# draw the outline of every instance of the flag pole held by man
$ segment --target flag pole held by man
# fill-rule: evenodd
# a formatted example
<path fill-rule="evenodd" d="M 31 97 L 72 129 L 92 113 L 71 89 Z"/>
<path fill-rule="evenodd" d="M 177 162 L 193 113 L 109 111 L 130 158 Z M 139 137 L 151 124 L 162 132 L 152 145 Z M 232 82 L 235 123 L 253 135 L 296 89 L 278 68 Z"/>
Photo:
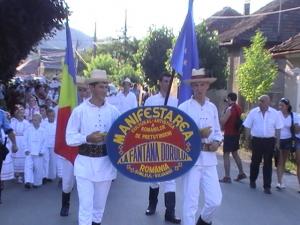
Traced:
<path fill-rule="evenodd" d="M 70 203 L 70 195 L 74 185 L 75 180 L 73 170 L 73 164 L 76 157 L 78 153 L 78 147 L 73 147 L 66 144 L 65 138 L 67 123 L 72 111 L 77 105 L 76 73 L 73 53 L 72 42 L 71 34 L 68 22 L 67 20 L 66 25 L 66 39 L 67 43 L 66 50 L 65 61 L 63 67 L 62 74 L 61 87 L 58 107 L 57 119 L 57 123 L 55 143 L 55 152 L 59 155 L 63 157 L 62 162 L 62 206 L 60 212 L 60 216 L 68 216 Z"/>
<path fill-rule="evenodd" d="M 66 144 L 65 137 L 67 123 L 73 109 L 77 104 L 76 76 L 73 52 L 71 35 L 68 22 L 67 20 L 66 25 L 66 39 L 67 43 L 65 59 L 62 72 L 61 88 L 58 106 L 59 107 L 57 117 L 56 141 L 55 142 L 55 151 L 57 154 L 62 156 L 73 163 L 76 157 L 78 152 L 78 148 L 69 146 Z"/>
<path fill-rule="evenodd" d="M 193 0 L 189 0 L 189 6 L 187 15 L 184 23 L 173 50 L 171 61 L 171 66 L 177 73 L 181 75 L 181 82 L 179 90 L 179 94 L 178 98 L 179 100 L 179 104 L 186 100 L 190 98 L 191 94 L 191 87 L 182 81 L 190 79 L 192 73 L 192 69 L 199 69 L 200 62 L 199 58 L 195 28 L 193 16 Z"/>
<path fill-rule="evenodd" d="M 217 79 L 209 78 L 207 71 L 203 68 L 199 68 L 199 57 L 193 15 L 193 0 L 189 0 L 189 6 L 188 13 L 174 48 L 171 60 L 171 66 L 177 73 L 181 75 L 181 82 L 179 92 L 179 108 L 193 118 L 199 128 L 201 136 L 202 146 L 199 150 L 203 150 L 193 168 L 183 176 L 184 189 L 183 206 L 183 225 L 207 225 L 211 225 L 214 214 L 221 202 L 222 195 L 216 169 L 216 151 L 222 139 L 219 124 L 217 109 L 209 100 L 206 96 L 206 92 L 211 84 Z M 198 207 L 199 191 L 199 185 L 204 193 L 204 207 L 202 208 L 200 217 L 195 222 L 195 215 Z M 191 99 L 192 87 L 194 94 Z"/>

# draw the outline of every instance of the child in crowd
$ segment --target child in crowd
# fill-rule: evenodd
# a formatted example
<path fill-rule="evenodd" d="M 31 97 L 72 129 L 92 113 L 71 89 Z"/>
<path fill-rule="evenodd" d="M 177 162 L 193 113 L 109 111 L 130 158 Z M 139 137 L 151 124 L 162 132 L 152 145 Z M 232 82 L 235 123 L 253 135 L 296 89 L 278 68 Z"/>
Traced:
<path fill-rule="evenodd" d="M 46 136 L 44 128 L 40 126 L 42 118 L 40 114 L 34 114 L 32 118 L 32 125 L 27 130 L 25 134 L 25 140 L 26 144 L 25 153 L 26 157 L 25 162 L 25 188 L 30 189 L 33 184 L 33 187 L 38 187 L 42 185 L 43 173 L 43 155 L 45 152 L 45 148 Z"/>
<path fill-rule="evenodd" d="M 55 111 L 52 109 L 47 109 L 47 116 L 48 120 L 45 125 L 45 130 L 47 135 L 46 144 L 46 151 L 49 155 L 48 171 L 47 176 L 47 181 L 50 181 L 55 179 L 57 175 L 57 170 L 56 166 L 57 156 L 55 152 L 54 153 L 55 140 L 56 126 L 55 115 Z"/>
<path fill-rule="evenodd" d="M 39 113 L 39 109 L 36 98 L 33 96 L 32 95 L 29 99 L 28 104 L 26 104 L 25 113 L 25 117 L 27 120 L 31 122 L 32 118 L 33 115 L 37 113 Z"/>
<path fill-rule="evenodd" d="M 25 134 L 26 130 L 30 127 L 30 123 L 26 120 L 25 121 L 24 112 L 24 107 L 21 105 L 16 105 L 15 107 L 14 114 L 14 118 L 11 119 L 11 126 L 14 131 L 16 139 L 16 145 L 17 143 L 18 150 L 16 153 L 12 153 L 13 162 L 16 179 L 17 179 L 18 183 L 23 183 L 23 179 L 25 162 Z"/>

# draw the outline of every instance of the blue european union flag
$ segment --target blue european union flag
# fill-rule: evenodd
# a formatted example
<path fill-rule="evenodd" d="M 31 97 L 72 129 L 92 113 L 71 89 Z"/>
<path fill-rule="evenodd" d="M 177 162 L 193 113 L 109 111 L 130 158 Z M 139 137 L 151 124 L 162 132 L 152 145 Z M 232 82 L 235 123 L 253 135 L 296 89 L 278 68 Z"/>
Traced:
<path fill-rule="evenodd" d="M 193 16 L 193 0 L 189 0 L 189 6 L 187 15 L 184 23 L 173 50 L 171 61 L 171 66 L 177 73 L 181 75 L 181 82 L 179 90 L 179 104 L 186 100 L 190 98 L 191 94 L 191 89 L 190 85 L 184 83 L 183 81 L 191 78 L 192 68 L 199 69 L 200 59 L 199 59 L 195 29 L 194 21 Z"/>

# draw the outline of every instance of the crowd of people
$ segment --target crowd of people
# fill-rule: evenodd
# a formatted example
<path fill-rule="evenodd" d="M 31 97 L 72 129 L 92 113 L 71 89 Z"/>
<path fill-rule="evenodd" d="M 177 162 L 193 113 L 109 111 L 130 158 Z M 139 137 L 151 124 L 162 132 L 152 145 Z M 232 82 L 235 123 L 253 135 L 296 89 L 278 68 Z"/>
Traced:
<path fill-rule="evenodd" d="M 1 177 L 0 200 L 1 204 L 1 191 L 4 187 L 3 181 L 13 179 L 24 185 L 25 189 L 37 188 L 58 178 L 62 179 L 62 199 L 61 216 L 68 216 L 70 204 L 70 194 L 76 182 L 79 199 L 79 225 L 97 225 L 101 223 L 112 180 L 116 179 L 117 172 L 108 158 L 105 141 L 105 137 L 113 123 L 122 113 L 139 106 L 139 95 L 129 78 L 124 79 L 118 92 L 110 83 L 105 71 L 94 70 L 89 78 L 77 77 L 78 105 L 72 112 L 66 130 L 66 143 L 70 146 L 79 147 L 79 153 L 75 160 L 74 165 L 64 158 L 55 153 L 55 138 L 59 91 L 59 81 L 55 78 L 49 83 L 16 81 L 6 88 L 1 85 L 0 102 L 4 110 L 0 111 L 1 140 L 0 169 L 2 166 Z M 220 183 L 232 183 L 230 172 L 230 152 L 236 162 L 239 172 L 234 180 L 239 181 L 247 178 L 239 155 L 240 125 L 242 110 L 237 103 L 237 96 L 234 92 L 228 94 L 225 102 L 227 106 L 221 117 L 217 108 L 209 99 L 206 94 L 210 86 L 216 79 L 207 75 L 205 69 L 193 70 L 191 79 L 184 81 L 190 85 L 193 93 L 192 97 L 179 105 L 177 98 L 171 96 L 166 105 L 177 107 L 189 115 L 194 121 L 198 127 L 201 135 L 202 151 L 197 161 L 190 171 L 182 176 L 183 182 L 183 207 L 182 220 L 175 215 L 176 199 L 176 184 L 175 180 L 159 183 L 150 183 L 149 188 L 149 203 L 145 213 L 148 217 L 155 214 L 160 187 L 163 187 L 165 203 L 165 220 L 174 224 L 195 225 L 205 225 L 212 224 L 214 215 L 222 200 L 222 193 Z M 258 105 L 249 112 L 243 123 L 245 130 L 248 147 L 253 150 L 250 167 L 250 188 L 255 189 L 260 166 L 262 159 L 264 164 L 263 171 L 263 186 L 265 194 L 271 194 L 272 172 L 272 160 L 275 148 L 279 153 L 279 162 L 277 168 L 278 183 L 275 188 L 282 191 L 285 187 L 283 176 L 286 162 L 290 152 L 295 152 L 300 194 L 300 116 L 293 112 L 289 99 L 282 98 L 279 103 L 279 110 L 270 107 L 270 99 L 268 95 L 262 95 L 258 100 Z M 171 78 L 170 74 L 162 74 L 158 82 L 159 90 L 157 94 L 150 96 L 146 91 L 143 100 L 143 106 L 158 106 L 164 104 Z M 217 161 L 216 152 L 223 142 L 224 177 L 219 179 L 217 171 Z M 202 208 L 200 217 L 196 220 L 196 215 L 199 205 L 198 201 L 201 190 L 204 194 L 204 204 Z M 4 154 L 5 143 L 10 152 L 8 155 Z"/>

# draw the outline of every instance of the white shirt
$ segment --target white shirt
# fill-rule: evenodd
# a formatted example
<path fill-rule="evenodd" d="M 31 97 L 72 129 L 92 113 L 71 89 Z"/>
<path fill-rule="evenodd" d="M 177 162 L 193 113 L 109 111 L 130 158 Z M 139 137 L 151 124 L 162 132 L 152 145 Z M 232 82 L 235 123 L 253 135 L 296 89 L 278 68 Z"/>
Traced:
<path fill-rule="evenodd" d="M 291 124 L 291 117 L 290 113 L 287 117 L 284 117 L 283 113 L 280 111 L 278 111 L 282 120 L 283 124 L 283 127 L 280 132 L 280 139 L 287 139 L 292 137 L 291 130 L 290 130 L 292 122 Z M 296 115 L 297 114 L 293 113 L 294 120 L 294 124 L 296 121 L 295 121 L 296 119 Z"/>
<path fill-rule="evenodd" d="M 28 151 L 29 151 L 31 155 L 38 156 L 40 152 L 41 153 L 44 153 L 46 149 L 45 147 L 46 137 L 45 130 L 41 126 L 37 129 L 32 125 L 26 130 L 25 135 L 25 139 L 26 143 L 25 152 Z"/>
<path fill-rule="evenodd" d="M 202 143 L 211 143 L 213 140 L 222 141 L 223 137 L 221 131 L 219 123 L 218 112 L 216 106 L 207 99 L 203 105 L 202 105 L 192 98 L 179 105 L 179 109 L 188 114 L 195 122 L 199 129 L 210 126 L 212 127 L 212 132 L 208 138 L 202 139 Z M 217 165 L 217 158 L 215 152 L 210 152 L 202 151 L 199 156 L 197 161 L 195 165 L 206 166 L 212 166 Z"/>
<path fill-rule="evenodd" d="M 283 128 L 283 124 L 282 119 L 280 115 L 274 108 L 270 107 L 267 108 L 269 109 L 265 112 L 264 117 L 259 107 L 255 107 L 257 108 L 252 109 L 247 116 L 243 124 L 245 127 L 250 129 L 251 131 L 251 136 L 255 137 L 266 138 L 275 137 L 275 130 Z"/>
<path fill-rule="evenodd" d="M 24 136 L 25 132 L 26 129 L 32 125 L 28 122 L 28 121 L 24 119 L 21 121 L 17 120 L 19 119 L 13 118 L 11 120 L 11 124 L 10 124 L 12 129 L 14 130 L 15 136 Z"/>
<path fill-rule="evenodd" d="M 121 114 L 124 113 L 129 110 L 137 107 L 138 106 L 137 101 L 136 95 L 130 91 L 129 92 L 125 97 L 124 91 L 123 93 L 122 91 L 117 94 L 118 103 L 117 107 Z"/>
<path fill-rule="evenodd" d="M 160 92 L 158 94 L 148 97 L 145 102 L 144 106 L 163 106 L 165 101 L 165 96 L 164 98 Z M 168 106 L 177 107 L 178 105 L 178 99 L 170 95 L 167 104 Z"/>
<path fill-rule="evenodd" d="M 55 144 L 56 124 L 57 126 L 56 122 L 51 123 L 48 121 L 46 122 L 45 122 L 44 126 L 47 137 L 46 140 L 46 147 L 49 148 L 54 148 Z"/>
<path fill-rule="evenodd" d="M 118 118 L 120 114 L 118 110 L 113 106 L 106 102 L 105 101 L 104 105 L 99 107 L 93 104 L 89 100 L 83 102 L 73 110 L 68 122 L 66 130 L 66 143 L 71 146 L 79 146 L 82 144 L 87 143 L 86 138 L 88 135 L 96 131 L 104 132 L 108 132 L 114 121 Z M 74 167 L 74 172 L 75 176 L 76 176 L 88 179 L 94 182 L 98 182 L 107 180 L 111 180 L 116 178 L 116 170 L 113 166 L 108 157 L 108 156 L 94 158 L 81 155 L 78 155 L 75 160 Z"/>
<path fill-rule="evenodd" d="M 24 155 L 24 150 L 26 147 L 25 139 L 25 135 L 26 131 L 31 125 L 28 121 L 24 119 L 21 121 L 15 118 L 12 118 L 11 121 L 11 127 L 14 131 L 16 138 L 16 143 L 18 147 L 19 151 L 16 152 L 15 155 Z"/>
<path fill-rule="evenodd" d="M 46 127 L 48 122 L 48 118 L 46 116 L 44 119 L 43 117 L 40 125 L 40 126 L 44 128 Z"/>
<path fill-rule="evenodd" d="M 118 109 L 119 107 L 119 99 L 117 95 L 110 95 L 112 96 L 107 96 L 106 99 L 106 101 L 110 104 L 114 106 Z"/>
<path fill-rule="evenodd" d="M 28 106 L 28 107 L 25 108 L 25 118 L 30 121 L 32 120 L 32 116 L 35 114 L 39 114 L 39 108 L 37 105 L 33 107 L 32 108 Z"/>

